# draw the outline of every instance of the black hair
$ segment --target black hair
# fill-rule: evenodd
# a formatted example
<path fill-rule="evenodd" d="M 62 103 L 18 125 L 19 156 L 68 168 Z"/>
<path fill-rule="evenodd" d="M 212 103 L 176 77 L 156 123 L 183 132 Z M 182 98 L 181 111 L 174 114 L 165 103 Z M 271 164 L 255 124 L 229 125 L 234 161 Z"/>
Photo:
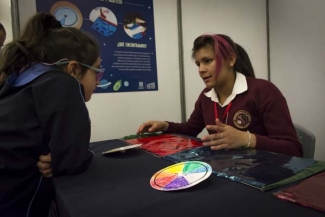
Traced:
<path fill-rule="evenodd" d="M 246 76 L 255 78 L 255 75 L 254 70 L 249 57 L 247 53 L 244 48 L 240 45 L 236 43 L 235 44 L 236 48 L 236 52 L 237 56 L 236 62 L 234 66 L 235 71 L 239 71 L 240 72 Z"/>
<path fill-rule="evenodd" d="M 221 69 L 222 65 L 222 59 L 227 59 L 230 54 L 236 55 L 236 61 L 234 66 L 234 70 L 239 72 L 246 76 L 255 78 L 255 74 L 249 57 L 247 53 L 242 46 L 236 43 L 228 36 L 221 34 L 215 35 L 202 35 L 195 39 L 192 50 L 192 58 L 194 58 L 196 52 L 200 49 L 207 46 L 211 46 L 214 50 L 216 56 L 217 68 L 217 73 Z"/>
<path fill-rule="evenodd" d="M 34 62 L 40 62 L 53 63 L 65 58 L 69 60 L 74 60 L 92 66 L 99 56 L 99 47 L 97 42 L 88 35 L 80 30 L 70 27 L 63 28 L 60 22 L 55 19 L 52 14 L 44 13 L 38 13 L 29 20 L 21 36 L 16 40 L 6 45 L 0 54 L 0 77 L 5 78 L 14 72 Z M 82 66 L 83 70 L 80 76 L 85 76 L 86 68 Z M 0 84 L 4 82 L 3 79 Z M 2 73 L 5 73 L 3 77 Z"/>
<path fill-rule="evenodd" d="M 4 31 L 5 35 L 6 33 L 6 31 L 3 25 L 0 23 L 0 32 L 1 30 Z"/>

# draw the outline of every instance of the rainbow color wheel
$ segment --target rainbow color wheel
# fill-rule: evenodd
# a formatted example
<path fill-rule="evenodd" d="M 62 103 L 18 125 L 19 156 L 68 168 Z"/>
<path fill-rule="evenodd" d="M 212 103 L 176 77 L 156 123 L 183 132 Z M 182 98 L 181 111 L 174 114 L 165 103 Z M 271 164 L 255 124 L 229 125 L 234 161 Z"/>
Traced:
<path fill-rule="evenodd" d="M 210 165 L 206 163 L 198 161 L 188 161 L 186 162 L 181 162 L 165 168 L 159 171 L 153 175 L 150 181 L 150 185 L 155 189 L 163 191 L 169 191 L 185 189 L 193 186 L 203 181 L 209 177 L 212 173 L 212 169 Z"/>

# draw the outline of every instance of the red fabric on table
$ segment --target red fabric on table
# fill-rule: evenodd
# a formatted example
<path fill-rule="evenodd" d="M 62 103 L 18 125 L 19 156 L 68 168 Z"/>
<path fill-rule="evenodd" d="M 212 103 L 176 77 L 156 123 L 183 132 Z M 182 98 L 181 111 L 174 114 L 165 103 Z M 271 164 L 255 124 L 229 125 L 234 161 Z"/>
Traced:
<path fill-rule="evenodd" d="M 185 150 L 194 148 L 202 146 L 202 142 L 192 139 L 180 136 L 181 135 L 167 134 L 162 134 L 162 135 L 146 137 L 134 139 L 124 140 L 127 142 L 131 144 L 142 144 L 141 148 L 147 151 L 160 157 L 162 157 L 179 152 Z"/>
<path fill-rule="evenodd" d="M 319 174 L 307 179 L 296 185 L 291 187 L 289 187 L 279 192 L 275 193 L 275 196 L 281 199 L 290 201 L 301 205 L 315 209 L 320 211 L 325 212 L 325 172 Z"/>

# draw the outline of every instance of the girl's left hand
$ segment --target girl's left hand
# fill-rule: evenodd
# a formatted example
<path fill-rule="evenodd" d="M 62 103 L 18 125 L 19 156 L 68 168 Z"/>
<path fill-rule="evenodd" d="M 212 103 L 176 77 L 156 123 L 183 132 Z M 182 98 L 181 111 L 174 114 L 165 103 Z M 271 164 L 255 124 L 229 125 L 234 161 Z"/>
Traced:
<path fill-rule="evenodd" d="M 208 125 L 207 124 L 206 129 L 211 131 L 215 131 L 216 133 L 205 136 L 200 139 L 203 141 L 203 146 L 211 146 L 211 149 L 214 150 L 228 149 L 243 148 L 247 146 L 249 141 L 249 136 L 248 132 L 238 130 L 228 125 L 226 125 L 222 123 L 217 119 L 216 120 L 216 125 Z M 255 135 L 251 134 L 251 141 L 249 147 L 250 148 L 255 148 L 255 139 L 256 141 Z"/>
<path fill-rule="evenodd" d="M 46 155 L 41 155 L 37 164 L 37 166 L 39 169 L 39 170 L 43 176 L 43 177 L 47 178 L 51 178 L 53 176 L 51 164 L 51 153 L 50 153 Z"/>

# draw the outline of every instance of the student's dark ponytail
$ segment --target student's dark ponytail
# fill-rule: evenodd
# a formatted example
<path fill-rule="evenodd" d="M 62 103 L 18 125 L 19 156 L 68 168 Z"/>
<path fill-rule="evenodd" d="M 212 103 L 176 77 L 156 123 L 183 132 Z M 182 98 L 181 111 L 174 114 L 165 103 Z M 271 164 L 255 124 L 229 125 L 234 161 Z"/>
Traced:
<path fill-rule="evenodd" d="M 6 35 L 6 31 L 3 25 L 0 23 L 0 31 L 3 31 Z"/>
<path fill-rule="evenodd" d="M 38 42 L 50 32 L 50 30 L 62 28 L 62 27 L 61 23 L 57 20 L 56 20 L 54 16 L 48 13 L 39 13 L 34 16 L 28 21 L 20 38 L 23 40 L 28 42 L 28 44 L 33 45 Z"/>
<path fill-rule="evenodd" d="M 97 42 L 93 38 L 79 30 L 71 27 L 62 27 L 60 22 L 55 19 L 51 14 L 40 13 L 33 16 L 28 22 L 23 33 L 19 39 L 6 45 L 0 54 L 0 87 L 2 86 L 6 78 L 14 72 L 19 70 L 24 67 L 29 65 L 34 62 L 54 63 L 64 58 L 77 61 L 89 65 L 93 65 L 99 56 L 99 47 Z M 87 67 L 80 67 L 83 69 L 80 75 L 83 76 L 86 72 Z"/>
<path fill-rule="evenodd" d="M 240 72 L 246 76 L 255 78 L 255 74 L 249 57 L 247 53 L 239 44 L 235 43 L 235 47 L 236 55 L 237 55 L 236 62 L 234 66 L 235 71 L 236 71 Z"/>
<path fill-rule="evenodd" d="M 45 13 L 39 13 L 34 16 L 28 21 L 22 34 L 19 39 L 7 44 L 1 51 L 0 56 L 0 86 L 2 86 L 6 78 L 15 71 L 16 71 L 30 64 L 30 63 L 38 60 L 38 56 L 42 54 L 42 47 L 32 50 L 30 49 L 37 47 L 36 44 L 38 44 L 42 38 L 46 37 L 50 30 L 60 28 L 62 27 L 61 23 L 54 18 L 51 14 Z"/>

